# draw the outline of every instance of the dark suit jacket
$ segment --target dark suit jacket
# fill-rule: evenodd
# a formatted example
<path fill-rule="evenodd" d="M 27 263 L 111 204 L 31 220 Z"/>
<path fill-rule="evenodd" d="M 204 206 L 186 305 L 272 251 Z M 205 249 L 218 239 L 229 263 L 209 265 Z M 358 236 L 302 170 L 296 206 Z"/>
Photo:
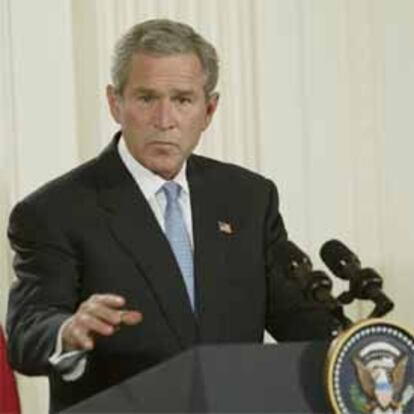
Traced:
<path fill-rule="evenodd" d="M 306 339 L 329 335 L 327 315 L 304 301 L 294 285 L 272 271 L 274 258 L 272 252 L 278 242 L 286 239 L 286 232 L 278 208 L 278 198 L 275 186 L 271 181 L 241 168 L 194 155 L 189 158 L 187 172 L 191 195 L 195 252 L 196 318 L 192 312 L 180 272 L 167 240 L 143 195 L 118 156 L 115 138 L 109 147 L 98 157 L 39 189 L 16 206 L 10 218 L 9 237 L 16 254 L 14 264 L 18 280 L 11 290 L 8 315 L 9 353 L 14 368 L 27 375 L 49 375 L 51 391 L 51 411 L 59 410 L 200 343 L 261 342 L 265 327 L 279 340 Z M 90 352 L 85 374 L 76 382 L 65 382 L 47 361 L 53 352 L 59 327 L 77 308 L 79 304 L 93 294 L 109 292 L 125 296 L 128 308 L 143 311 L 143 323 L 133 327 L 124 327 L 111 338 L 98 338 L 95 351 Z M 218 221 L 231 223 L 232 235 L 219 230 Z"/>

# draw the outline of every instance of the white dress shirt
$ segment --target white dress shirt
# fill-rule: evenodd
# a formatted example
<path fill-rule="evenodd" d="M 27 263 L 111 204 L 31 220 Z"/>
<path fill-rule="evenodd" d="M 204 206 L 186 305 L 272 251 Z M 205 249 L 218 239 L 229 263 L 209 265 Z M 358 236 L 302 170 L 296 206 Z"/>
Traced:
<path fill-rule="evenodd" d="M 165 233 L 165 220 L 164 216 L 167 202 L 164 191 L 160 191 L 167 180 L 149 170 L 137 161 L 129 151 L 123 137 L 121 137 L 117 147 L 118 153 L 123 163 L 140 189 L 151 208 L 163 232 Z M 65 365 L 65 372 L 61 377 L 67 381 L 74 381 L 80 378 L 83 374 L 85 370 L 87 361 L 87 351 L 73 351 L 65 353 L 62 352 L 62 332 L 66 322 L 64 322 L 59 330 L 54 354 L 49 358 L 49 362 L 57 367 Z M 186 176 L 186 161 L 178 174 L 174 177 L 173 181 L 180 185 L 181 189 L 179 197 L 179 202 L 183 215 L 192 248 L 194 249 L 191 202 L 189 186 Z"/>
<path fill-rule="evenodd" d="M 137 184 L 150 206 L 160 226 L 165 234 L 165 220 L 164 215 L 167 201 L 164 192 L 160 190 L 167 180 L 147 169 L 134 158 L 128 150 L 124 140 L 121 138 L 118 144 L 118 151 L 121 159 Z M 186 161 L 178 174 L 174 177 L 173 181 L 180 185 L 181 190 L 179 197 L 179 202 L 183 215 L 186 227 L 190 240 L 191 246 L 194 247 L 192 224 L 192 216 L 190 196 L 189 186 L 186 176 Z"/>

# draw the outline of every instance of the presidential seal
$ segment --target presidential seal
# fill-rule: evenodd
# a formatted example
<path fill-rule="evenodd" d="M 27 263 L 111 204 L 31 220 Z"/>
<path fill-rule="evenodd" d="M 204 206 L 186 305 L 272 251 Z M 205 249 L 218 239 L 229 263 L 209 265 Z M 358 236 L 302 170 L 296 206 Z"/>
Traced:
<path fill-rule="evenodd" d="M 329 352 L 326 367 L 326 383 L 329 401 L 335 413 L 388 414 L 414 413 L 414 335 L 406 329 L 396 324 L 379 319 L 370 319 L 356 324 L 337 338 L 333 343 Z"/>

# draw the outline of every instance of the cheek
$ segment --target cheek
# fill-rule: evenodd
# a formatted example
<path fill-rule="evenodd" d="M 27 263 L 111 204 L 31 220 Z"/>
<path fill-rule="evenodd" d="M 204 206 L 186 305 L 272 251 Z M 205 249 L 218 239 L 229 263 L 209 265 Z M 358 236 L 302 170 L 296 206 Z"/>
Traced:
<path fill-rule="evenodd" d="M 143 126 L 148 124 L 150 116 L 146 111 L 141 108 L 137 108 L 135 105 L 131 104 L 125 106 L 122 112 L 122 117 L 124 125 L 135 126 Z"/>
<path fill-rule="evenodd" d="M 206 129 L 208 122 L 207 123 L 207 118 L 204 113 L 202 114 L 198 113 L 191 117 L 188 117 L 188 119 L 186 123 L 186 127 L 189 132 L 191 131 L 192 135 L 200 134 L 200 133 Z"/>
<path fill-rule="evenodd" d="M 135 111 L 126 111 L 124 115 L 124 117 L 125 123 L 134 126 L 139 126 L 143 124 L 144 124 L 143 118 L 142 114 L 140 114 Z"/>

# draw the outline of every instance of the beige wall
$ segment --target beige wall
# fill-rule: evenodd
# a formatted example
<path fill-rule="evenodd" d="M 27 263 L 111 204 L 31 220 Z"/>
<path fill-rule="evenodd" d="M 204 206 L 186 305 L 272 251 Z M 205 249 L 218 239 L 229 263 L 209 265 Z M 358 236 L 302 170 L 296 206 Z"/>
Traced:
<path fill-rule="evenodd" d="M 0 5 L 0 80 L 1 118 L 0 129 L 0 240 L 0 317 L 4 320 L 7 289 L 12 278 L 10 252 L 4 235 L 9 211 L 15 202 L 41 184 L 93 155 L 108 142 L 115 127 L 108 115 L 103 93 L 108 77 L 109 57 L 116 37 L 134 22 L 152 17 L 174 17 L 194 25 L 217 45 L 222 58 L 221 107 L 212 127 L 201 144 L 198 152 L 239 163 L 262 172 L 275 180 L 281 193 L 282 209 L 292 238 L 311 254 L 316 267 L 323 267 L 317 256 L 320 244 L 333 237 L 342 239 L 358 252 L 364 264 L 374 267 L 384 276 L 386 289 L 397 305 L 392 317 L 414 330 L 410 304 L 413 285 L 414 259 L 411 249 L 414 244 L 414 193 L 411 188 L 414 125 L 412 118 L 414 103 L 414 2 L 410 0 L 199 0 L 138 1 L 94 0 L 1 0 Z M 25 413 L 46 413 L 47 397 L 45 383 L 20 378 Z M 354 315 L 364 309 L 355 308 Z"/>

